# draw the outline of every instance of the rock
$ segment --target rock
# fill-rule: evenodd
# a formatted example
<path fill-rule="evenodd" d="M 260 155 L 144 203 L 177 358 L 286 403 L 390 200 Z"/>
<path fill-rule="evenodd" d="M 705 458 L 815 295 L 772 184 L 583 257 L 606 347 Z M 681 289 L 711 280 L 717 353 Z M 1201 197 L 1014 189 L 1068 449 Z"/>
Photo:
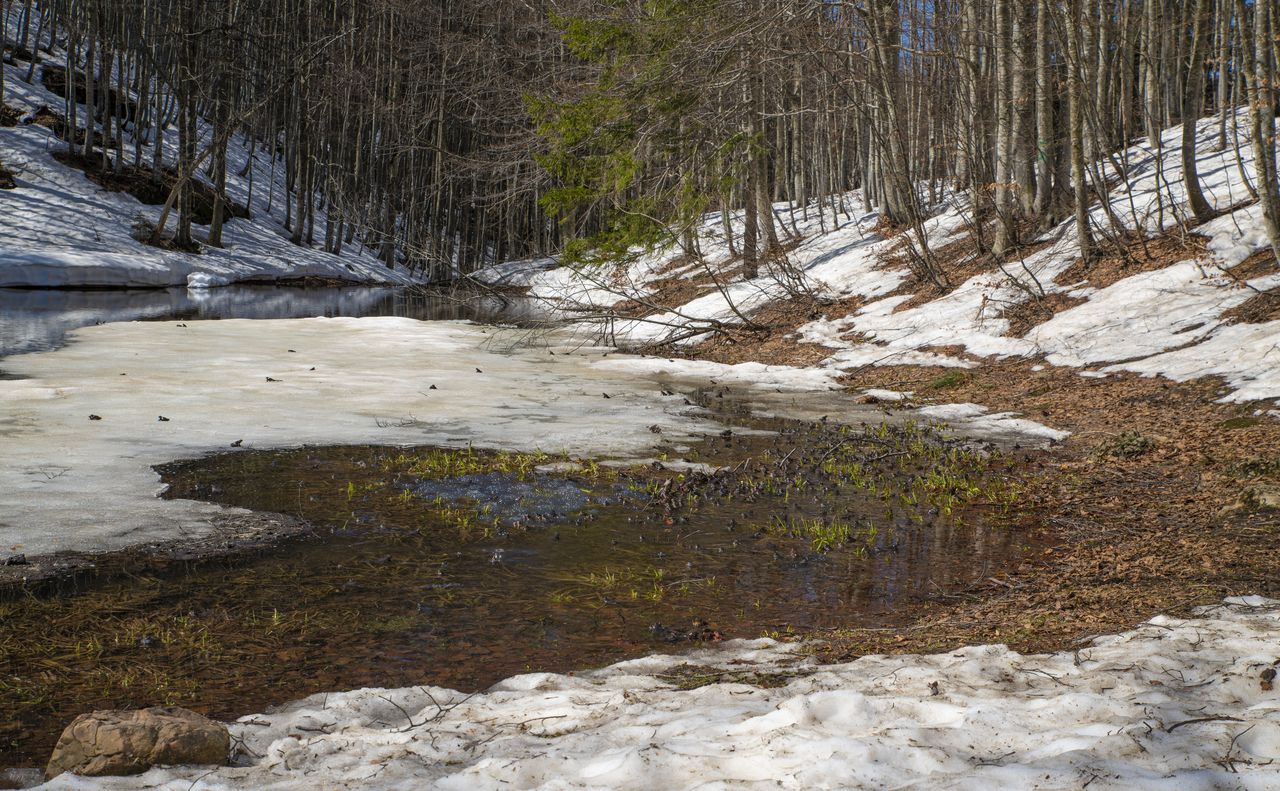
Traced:
<path fill-rule="evenodd" d="M 5 562 L 5 565 L 14 566 L 23 566 L 28 564 L 27 557 L 23 554 L 9 555 Z"/>
<path fill-rule="evenodd" d="M 1259 485 L 1246 488 L 1233 503 L 1224 508 L 1220 513 L 1221 516 L 1229 516 L 1241 513 L 1253 513 L 1261 511 L 1280 510 L 1280 487 L 1267 485 Z"/>
<path fill-rule="evenodd" d="M 46 770 L 49 779 L 65 772 L 88 776 L 128 775 L 141 773 L 156 765 L 208 764 L 227 765 L 230 748 L 230 734 L 225 726 L 194 712 L 177 707 L 154 707 L 140 710 L 109 710 L 80 715 L 64 730 L 55 747 Z"/>

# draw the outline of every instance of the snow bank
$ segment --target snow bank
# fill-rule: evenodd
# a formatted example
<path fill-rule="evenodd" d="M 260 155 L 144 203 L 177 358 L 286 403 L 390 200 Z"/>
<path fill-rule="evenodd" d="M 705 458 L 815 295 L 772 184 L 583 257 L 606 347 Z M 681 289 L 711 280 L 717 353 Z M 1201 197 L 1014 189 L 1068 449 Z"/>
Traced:
<path fill-rule="evenodd" d="M 529 288 L 541 276 L 558 266 L 558 261 L 553 258 L 542 258 L 504 262 L 488 266 L 473 273 L 468 277 L 479 283 L 501 288 Z"/>
<path fill-rule="evenodd" d="M 188 275 L 186 284 L 188 289 L 195 290 L 203 290 L 229 286 L 232 282 L 230 278 L 224 275 L 220 275 L 204 272 L 196 272 Z"/>
<path fill-rule="evenodd" d="M 6 372 L 28 378 L 0 381 L 0 437 L 6 460 L 0 468 L 0 545 L 35 555 L 67 549 L 101 551 L 151 541 L 190 537 L 205 530 L 219 507 L 192 502 L 156 500 L 161 483 L 150 465 L 203 455 L 242 439 L 244 448 L 363 443 L 460 445 L 594 455 L 647 455 L 659 436 L 648 427 L 660 426 L 662 441 L 678 443 L 695 432 L 719 430 L 721 426 L 688 414 L 682 397 L 662 396 L 660 386 L 624 369 L 614 371 L 589 352 L 549 355 L 546 350 L 518 346 L 521 334 L 460 323 L 368 318 L 352 319 L 239 320 L 107 324 L 75 331 L 66 348 L 5 359 Z"/>
<path fill-rule="evenodd" d="M 1221 400 L 1240 403 L 1257 400 L 1276 398 L 1280 374 L 1280 322 L 1273 321 L 1260 324 L 1241 324 L 1222 327 L 1205 341 L 1191 347 L 1171 351 L 1148 358 L 1108 367 L 1103 371 L 1128 370 L 1148 375 L 1162 375 L 1177 381 L 1184 381 L 1211 375 L 1223 377 L 1231 391 Z"/>
<path fill-rule="evenodd" d="M 510 789 L 646 791 L 650 789 L 856 789 L 915 788 L 987 791 L 991 789 L 1201 791 L 1280 788 L 1280 694 L 1261 682 L 1261 673 L 1279 662 L 1280 602 L 1249 598 L 1202 610 L 1189 620 L 1159 616 L 1129 632 L 1095 639 L 1076 650 L 1048 655 L 1021 655 L 1001 646 L 980 646 L 929 656 L 869 656 L 847 664 L 820 666 L 796 653 L 796 647 L 759 639 L 678 657 L 653 656 L 574 675 L 533 674 L 511 678 L 476 696 L 431 687 L 315 695 L 271 713 L 245 717 L 233 726 L 246 767 L 157 769 L 133 778 L 91 780 L 62 775 L 45 789 L 151 789 L 223 791 L 246 789 Z M 717 683 L 682 692 L 671 681 L 687 662 Z M 742 683 L 754 673 L 780 673 L 791 680 L 773 690 Z"/>

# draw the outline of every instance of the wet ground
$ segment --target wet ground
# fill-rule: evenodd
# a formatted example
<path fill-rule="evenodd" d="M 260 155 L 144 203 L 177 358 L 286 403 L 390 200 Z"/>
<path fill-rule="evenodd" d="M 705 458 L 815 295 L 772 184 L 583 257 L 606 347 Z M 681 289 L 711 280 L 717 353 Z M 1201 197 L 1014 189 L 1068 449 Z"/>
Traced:
<path fill-rule="evenodd" d="M 349 447 L 230 453 L 164 468 L 171 495 L 303 518 L 313 532 L 249 557 L 172 564 L 146 570 L 104 570 L 59 592 L 0 602 L 0 765 L 40 765 L 64 723 L 89 708 L 177 704 L 227 719 L 324 690 L 428 684 L 474 691 L 517 672 L 570 670 L 719 639 L 818 632 L 830 627 L 892 624 L 910 616 L 913 604 L 1014 565 L 1039 541 L 1017 507 L 1018 456 L 987 455 L 920 425 L 850 427 L 754 418 L 721 410 L 717 417 L 736 426 L 728 435 L 708 437 L 683 457 L 719 472 L 665 469 L 662 462 L 619 467 L 534 454 L 500 454 L 426 448 Z"/>

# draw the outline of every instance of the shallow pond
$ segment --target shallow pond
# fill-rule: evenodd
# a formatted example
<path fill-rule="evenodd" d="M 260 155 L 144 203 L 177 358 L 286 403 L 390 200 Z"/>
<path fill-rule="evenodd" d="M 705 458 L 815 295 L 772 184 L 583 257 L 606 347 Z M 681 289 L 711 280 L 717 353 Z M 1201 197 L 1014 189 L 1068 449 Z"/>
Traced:
<path fill-rule="evenodd" d="M 228 718 L 324 690 L 428 684 L 475 691 L 516 672 L 569 670 L 720 639 L 894 624 L 925 598 L 969 584 L 1018 562 L 1038 542 L 1017 508 L 1017 457 L 984 455 L 921 425 L 846 427 L 717 414 L 735 430 L 706 438 L 683 457 L 706 467 L 612 466 L 535 454 L 502 454 L 428 448 L 344 447 L 222 454 L 161 469 L 173 496 L 298 515 L 314 526 L 314 535 L 245 559 L 208 561 L 81 580 L 76 590 L 0 603 L 0 712 L 0 764 L 40 764 L 64 723 L 84 709 L 172 703 Z"/>

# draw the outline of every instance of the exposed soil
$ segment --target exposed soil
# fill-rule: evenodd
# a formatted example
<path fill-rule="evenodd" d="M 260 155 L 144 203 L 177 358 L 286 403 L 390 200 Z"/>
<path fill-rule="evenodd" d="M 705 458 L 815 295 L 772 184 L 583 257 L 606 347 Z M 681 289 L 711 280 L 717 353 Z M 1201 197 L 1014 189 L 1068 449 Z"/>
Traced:
<path fill-rule="evenodd" d="M 1089 267 L 1085 265 L 1082 258 L 1055 278 L 1056 283 L 1065 287 L 1084 284 L 1099 288 L 1104 288 L 1133 275 L 1162 269 L 1185 260 L 1205 258 L 1208 238 L 1199 234 L 1174 231 L 1155 237 L 1143 237 L 1135 232 L 1129 234 L 1118 244 L 1107 244 Z"/>
<path fill-rule="evenodd" d="M 52 130 L 60 137 L 64 137 L 65 123 L 65 116 L 53 110 L 46 105 L 42 105 L 26 119 L 24 123 L 36 125 Z"/>
<path fill-rule="evenodd" d="M 1254 415 L 1255 406 L 1217 403 L 1226 391 L 1215 378 L 1183 383 L 1125 374 L 1098 379 L 1028 360 L 983 363 L 971 370 L 897 366 L 864 369 L 844 382 L 852 389 L 877 388 L 914 391 L 918 399 L 941 402 L 976 402 L 995 410 L 1014 410 L 1072 434 L 1052 455 L 1039 455 L 1017 473 L 1022 521 L 1050 528 L 1054 539 L 1030 560 L 960 589 L 943 590 L 902 610 L 892 624 L 863 628 L 813 628 L 803 635 L 822 639 L 813 649 L 826 658 L 841 660 L 865 653 L 937 652 L 975 643 L 1002 642 L 1024 651 L 1064 649 L 1089 636 L 1123 630 L 1160 612 L 1178 614 L 1232 594 L 1280 595 L 1280 512 L 1269 511 L 1247 495 L 1254 486 L 1280 486 L 1280 421 Z M 791 334 L 797 326 L 822 314 L 845 315 L 858 304 L 826 305 L 796 298 L 773 305 L 753 315 L 760 329 L 721 336 L 692 349 L 662 349 L 662 353 L 731 363 L 751 361 L 810 366 L 831 354 L 825 347 L 799 343 Z M 1133 242 L 1125 254 L 1102 255 L 1088 270 L 1077 263 L 1058 282 L 1105 287 L 1123 278 L 1198 256 L 1204 239 L 1193 235 Z M 1078 301 L 1059 295 L 1007 311 L 1012 334 L 1020 334 Z M 1280 316 L 1280 298 L 1261 293 L 1232 312 L 1234 321 L 1266 321 Z M 687 302 L 689 283 L 673 277 L 659 292 L 658 304 Z M 1250 259 L 1234 271 L 1241 277 L 1264 264 Z M 64 557 L 65 572 L 64 577 L 84 572 Z M 0 566 L 0 580 L 23 572 Z M 301 657 L 289 654 L 280 661 L 295 662 Z"/>
<path fill-rule="evenodd" d="M 111 162 L 104 168 L 102 157 L 95 155 L 87 159 L 77 152 L 64 149 L 52 153 L 55 159 L 65 165 L 81 171 L 92 181 L 106 191 L 127 193 L 145 205 L 164 205 L 178 177 L 177 172 L 166 167 L 160 179 L 154 179 L 151 167 L 136 167 L 126 164 L 117 170 Z M 212 220 L 214 203 L 217 193 L 212 187 L 197 179 L 192 179 L 192 198 L 193 222 L 199 225 L 208 225 Z M 224 215 L 226 219 L 251 217 L 248 209 L 242 205 L 224 200 Z"/>
<path fill-rule="evenodd" d="M 1 160 L 0 162 L 0 189 L 15 189 L 17 186 L 16 178 L 12 171 L 7 168 Z"/>
<path fill-rule="evenodd" d="M 137 103 L 130 98 L 122 95 L 113 87 L 108 88 L 99 84 L 95 86 L 95 96 L 104 112 L 105 118 L 119 117 L 131 123 L 138 114 Z M 51 64 L 45 64 L 41 70 L 43 85 L 54 94 L 67 99 L 67 77 L 65 68 Z M 76 102 L 84 105 L 87 98 L 85 78 L 83 72 L 77 71 L 74 76 L 73 81 Z"/>
<path fill-rule="evenodd" d="M 1005 642 L 1021 650 L 1057 650 L 1089 635 L 1125 629 L 1160 612 L 1184 613 L 1194 606 L 1244 594 L 1280 595 L 1280 513 L 1235 507 L 1255 485 L 1280 485 L 1280 422 L 1253 416 L 1254 406 L 1217 403 L 1227 391 L 1216 378 L 1183 383 L 1125 374 L 1097 380 L 1031 360 L 983 362 L 971 370 L 901 366 L 870 368 L 845 381 L 849 387 L 913 391 L 933 402 L 976 402 L 995 410 L 1012 410 L 1074 434 L 1024 482 L 1025 501 L 1044 525 L 1053 528 L 1059 543 L 1012 574 L 938 597 L 921 607 L 906 628 L 850 630 L 821 635 L 833 660 L 864 653 L 941 651 L 972 643 Z M 763 343 L 732 343 L 722 338 L 684 351 L 686 356 L 731 363 L 809 364 L 831 352 L 789 340 L 784 320 Z M 1280 316 L 1280 298 L 1266 294 L 1237 309 L 1238 320 L 1266 320 Z M 1029 329 L 1044 313 L 1029 308 L 1015 318 L 1014 331 Z M 1188 257 L 1183 249 L 1164 243 L 1163 265 Z M 1102 282 L 1138 271 L 1113 268 L 1094 271 Z M 1061 296 L 1046 300 L 1045 309 L 1056 313 L 1075 303 Z M 793 306 L 791 327 L 807 319 Z"/>
<path fill-rule="evenodd" d="M 1264 276 L 1277 274 L 1278 269 L 1277 262 L 1270 249 L 1264 249 L 1250 256 L 1236 266 L 1226 270 L 1222 270 L 1226 275 L 1236 281 L 1241 282 Z"/>
<path fill-rule="evenodd" d="M 1223 319 L 1230 323 L 1258 324 L 1280 319 L 1280 289 L 1271 289 L 1266 291 L 1259 291 L 1242 304 L 1223 313 Z"/>
<path fill-rule="evenodd" d="M 709 274 L 703 270 L 689 277 L 678 276 L 661 279 L 652 284 L 653 293 L 641 299 L 627 299 L 614 304 L 613 309 L 622 316 L 646 317 L 659 312 L 663 306 L 683 305 L 701 296 L 711 293 L 715 286 Z M 629 290 L 627 284 L 616 284 L 620 291 Z"/>
<path fill-rule="evenodd" d="M 740 256 L 717 266 L 699 266 L 684 275 L 674 273 L 695 262 L 691 257 L 681 255 L 676 257 L 663 266 L 661 272 L 670 275 L 650 282 L 651 292 L 641 299 L 623 299 L 611 307 L 622 317 L 645 317 L 686 304 L 700 297 L 714 293 L 719 286 L 728 284 L 741 276 L 743 266 Z M 770 259 L 760 262 L 761 277 L 782 280 L 786 275 L 789 255 L 801 242 L 793 239 L 782 242 L 781 248 L 772 253 Z M 761 311 L 748 316 L 756 326 L 751 329 L 757 334 L 773 325 L 770 316 L 761 316 Z M 620 293 L 627 290 L 628 284 L 617 280 L 626 271 L 620 267 L 615 273 L 614 285 Z"/>
<path fill-rule="evenodd" d="M 1084 298 L 1072 297 L 1060 292 L 1035 299 L 1027 300 L 1005 308 L 1002 313 L 1002 317 L 1008 320 L 1010 325 L 1006 335 L 1010 337 L 1023 337 L 1033 328 L 1051 319 L 1059 313 L 1084 303 Z"/>
<path fill-rule="evenodd" d="M 85 138 L 84 130 L 78 126 L 74 130 L 70 130 L 66 117 L 46 105 L 42 105 L 32 115 L 25 119 L 24 123 L 43 127 L 49 129 L 59 139 L 72 142 L 77 146 L 83 145 Z M 116 144 L 114 140 L 104 138 L 101 132 L 94 132 L 94 144 L 100 149 L 104 147 L 111 148 Z"/>
<path fill-rule="evenodd" d="M 22 114 L 17 110 L 0 102 L 0 127 L 13 127 L 17 125 Z"/>
<path fill-rule="evenodd" d="M 224 720 L 324 690 L 431 684 L 476 691 L 519 671 L 560 672 L 695 643 L 841 625 L 896 624 L 916 601 L 1010 568 L 1041 546 L 1040 532 L 1017 511 L 1014 482 L 1033 454 L 1011 452 L 991 456 L 967 442 L 910 422 L 866 427 L 733 417 L 739 402 L 690 393 L 739 428 L 773 428 L 778 434 L 725 431 L 698 442 L 685 453 L 706 468 L 667 470 L 660 462 L 620 469 L 540 454 L 485 453 L 454 449 L 354 447 L 230 453 L 158 467 L 172 496 L 251 508 L 278 532 L 276 513 L 286 512 L 315 526 L 314 537 L 229 562 L 134 564 L 77 578 L 57 596 L 0 597 L 0 619 L 12 628 L 0 646 L 0 739 L 9 760 L 39 766 L 64 724 L 83 709 L 168 704 L 189 706 Z M 223 541 L 214 539 L 178 557 L 221 551 Z"/>
<path fill-rule="evenodd" d="M 162 250 L 194 254 L 202 253 L 203 248 L 200 242 L 193 237 L 180 243 L 172 231 L 164 232 L 157 237 L 156 232 L 157 228 L 156 224 L 141 216 L 137 216 L 132 224 L 132 234 L 133 238 L 143 244 Z"/>
<path fill-rule="evenodd" d="M 1223 313 L 1221 318 L 1228 323 L 1240 323 L 1255 324 L 1280 319 L 1280 287 L 1261 291 L 1246 284 L 1248 280 L 1277 273 L 1277 266 L 1273 253 L 1268 249 L 1254 254 L 1238 265 L 1223 273 L 1238 284 L 1240 288 L 1253 288 L 1254 294 L 1243 303 Z"/>
<path fill-rule="evenodd" d="M 796 327 L 827 314 L 844 315 L 857 309 L 862 303 L 861 299 L 848 299 L 833 303 L 820 303 L 814 300 L 796 297 L 771 303 L 750 315 L 755 327 L 734 332 L 718 333 L 694 347 L 672 344 L 644 348 L 643 352 L 659 356 L 706 360 L 728 364 L 752 361 L 767 360 L 774 364 L 798 366 L 813 366 L 832 355 L 832 350 L 822 345 L 800 342 L 794 333 Z"/>
<path fill-rule="evenodd" d="M 976 255 L 977 248 L 971 227 L 945 244 L 930 250 L 934 266 L 946 277 L 943 283 L 936 283 L 926 277 L 918 266 L 910 266 L 912 275 L 894 291 L 892 295 L 910 295 L 893 309 L 895 313 L 922 306 L 951 292 L 973 277 L 996 270 L 997 258 L 989 254 Z M 1051 240 L 1014 245 L 1000 257 L 1006 268 L 1052 244 Z M 899 242 L 885 258 L 884 265 L 898 268 L 910 265 L 908 247 L 905 242 Z M 984 244 L 990 246 L 998 225 L 993 218 L 984 222 Z M 1022 222 L 1017 230 L 1020 238 L 1030 238 L 1038 234 Z"/>
<path fill-rule="evenodd" d="M 51 155 L 62 164 L 81 171 L 92 181 L 107 192 L 126 192 L 143 204 L 157 206 L 165 204 L 178 176 L 177 171 L 166 167 L 159 179 L 154 178 L 151 167 L 124 164 L 117 168 L 109 153 L 114 147 L 114 142 L 95 132 L 95 143 L 100 151 L 87 159 L 78 151 L 71 148 L 55 150 Z M 193 222 L 199 225 L 208 225 L 212 220 L 216 192 L 211 186 L 197 178 L 192 178 L 192 208 Z M 48 128 L 61 140 L 68 140 L 68 126 L 65 116 L 47 106 L 41 106 L 24 122 Z M 224 198 L 223 204 L 224 218 L 229 221 L 236 218 L 248 219 L 251 215 L 247 207 Z M 84 130 L 78 127 L 74 132 L 74 146 L 81 146 L 84 141 Z M 105 161 L 101 153 L 104 149 L 108 152 Z"/>
<path fill-rule="evenodd" d="M 1253 407 L 1215 403 L 1224 392 L 1219 381 L 1209 379 L 1185 383 L 1126 375 L 1094 380 L 1065 369 L 1032 370 L 1033 361 L 985 364 L 960 376 L 947 369 L 892 367 L 866 371 L 849 386 L 925 391 L 940 401 L 977 402 L 997 410 L 1011 409 L 1074 434 L 1025 483 L 1026 500 L 1061 542 L 1014 573 L 930 602 L 909 629 L 841 632 L 827 647 L 834 658 L 869 652 L 926 652 L 985 642 L 1005 642 L 1021 650 L 1056 650 L 1088 635 L 1123 630 L 1160 612 L 1181 613 L 1232 594 L 1280 595 L 1280 513 L 1243 509 L 1229 515 L 1226 510 L 1253 486 L 1280 483 L 1280 422 L 1252 417 Z M 1150 449 L 1130 455 L 1108 452 L 1126 431 L 1150 440 Z"/>
<path fill-rule="evenodd" d="M 991 267 L 991 261 L 985 256 L 974 256 L 975 246 L 970 233 L 964 233 L 959 237 L 930 251 L 934 265 L 946 275 L 946 283 L 939 285 L 923 277 L 918 267 L 911 267 L 912 276 L 900 285 L 895 294 L 910 294 L 910 298 L 897 305 L 893 312 L 899 312 L 921 306 L 946 294 L 975 275 L 988 271 Z M 908 253 L 904 244 L 895 256 L 897 266 L 906 265 Z"/>
<path fill-rule="evenodd" d="M 23 60 L 29 62 L 37 55 L 30 50 L 17 44 L 5 44 L 3 48 L 3 53 L 10 56 L 9 61 L 17 60 Z"/>

